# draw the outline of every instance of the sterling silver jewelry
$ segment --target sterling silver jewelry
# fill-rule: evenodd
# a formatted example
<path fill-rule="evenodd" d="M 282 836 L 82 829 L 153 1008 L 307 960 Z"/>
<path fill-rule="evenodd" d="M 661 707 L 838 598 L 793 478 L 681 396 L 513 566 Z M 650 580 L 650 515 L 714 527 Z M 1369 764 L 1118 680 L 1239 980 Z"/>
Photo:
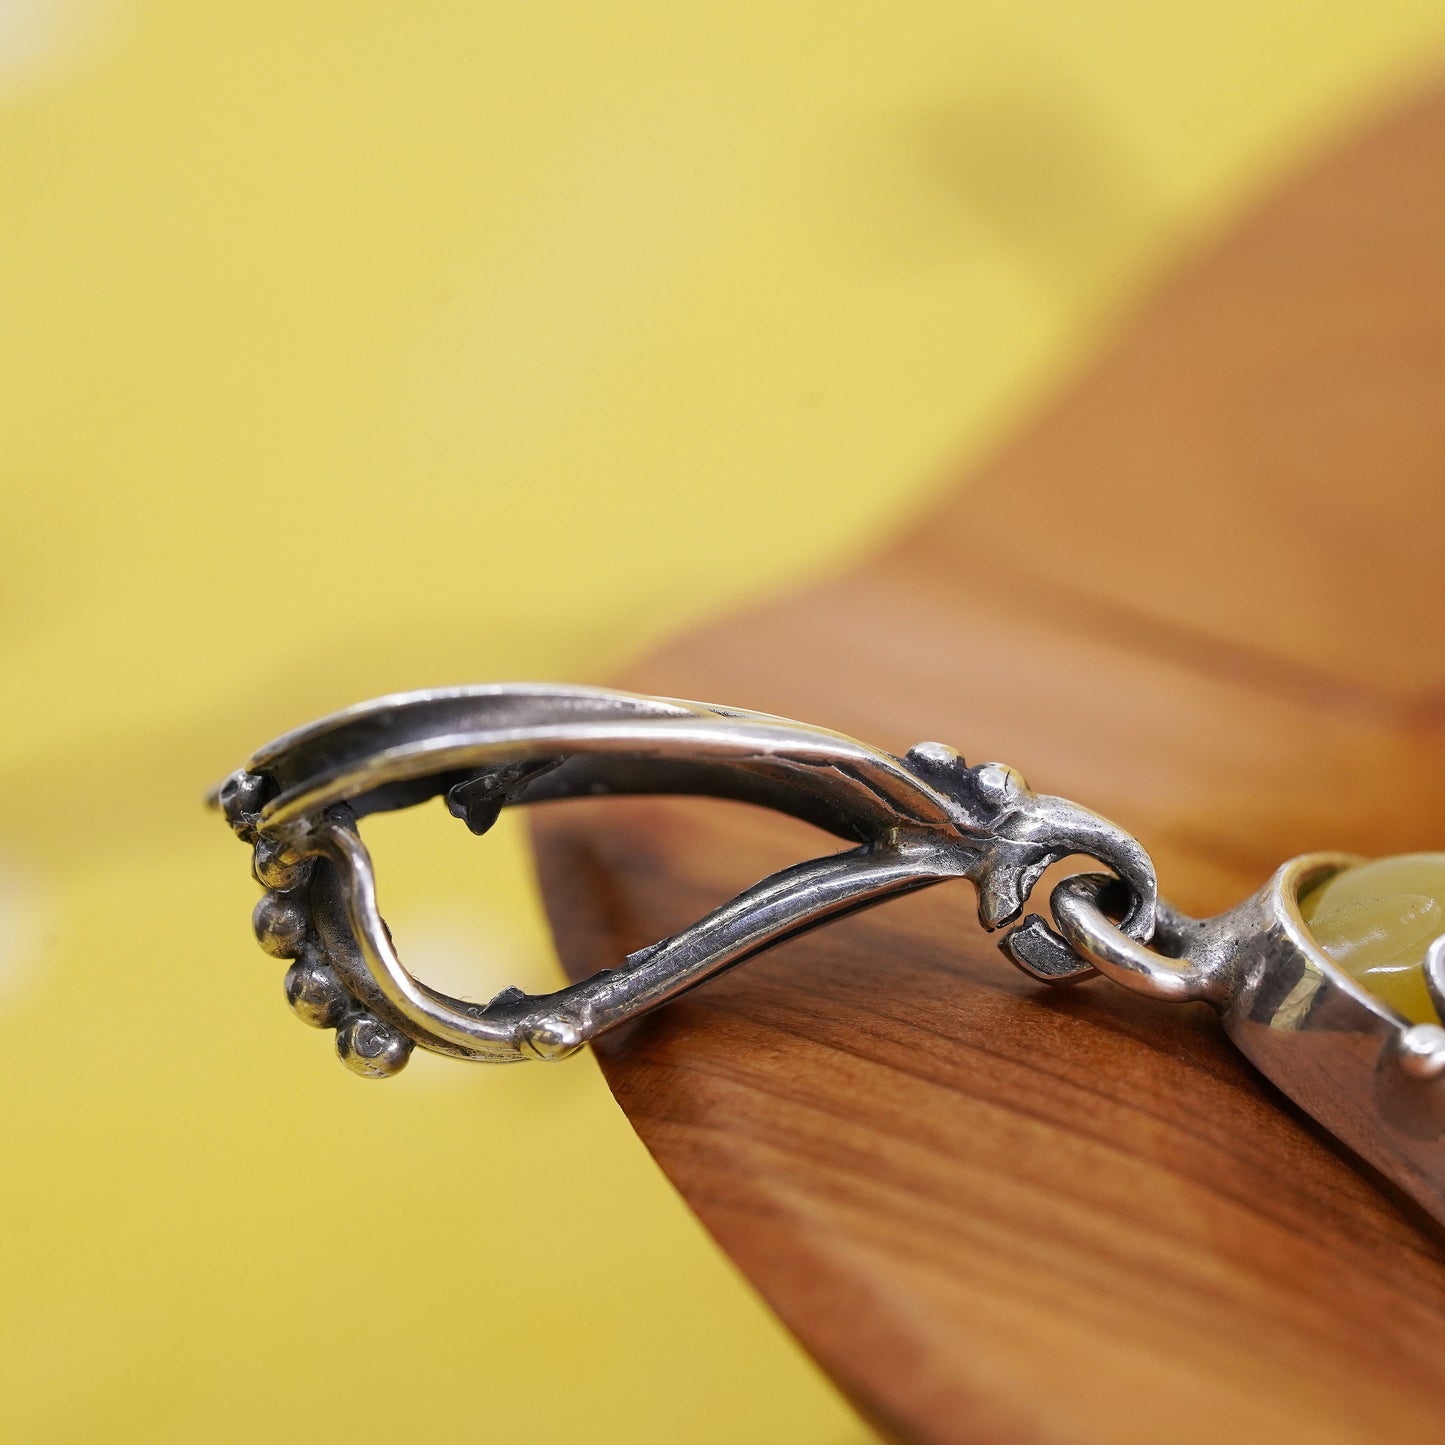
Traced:
<path fill-rule="evenodd" d="M 292 1010 L 309 1025 L 334 1029 L 340 1059 L 365 1078 L 395 1075 L 416 1047 L 487 1063 L 558 1058 L 787 937 L 890 897 L 959 877 L 975 884 L 980 921 L 1013 963 L 1046 984 L 1071 984 L 1098 974 L 1155 999 L 1212 1003 L 1232 1040 L 1267 1077 L 1332 1133 L 1445 1222 L 1445 1028 L 1409 1021 L 1333 962 L 1313 939 L 1298 902 L 1312 886 L 1362 861 L 1346 855 L 1316 854 L 1286 862 L 1257 894 L 1216 919 L 1189 919 L 1158 897 L 1154 868 L 1143 846 L 1115 825 L 1065 799 L 1033 792 L 1016 771 L 998 762 L 970 766 L 948 745 L 921 742 L 900 758 L 835 732 L 756 712 L 592 688 L 540 685 L 496 685 L 401 694 L 353 707 L 276 739 L 218 787 L 212 799 L 253 852 L 254 875 L 266 890 L 253 915 L 257 938 L 268 953 L 292 961 L 284 984 Z M 415 979 L 400 962 L 377 904 L 374 870 L 356 825 L 365 814 L 413 805 L 437 795 L 473 833 L 485 833 L 504 807 L 562 797 L 644 793 L 693 794 L 749 801 L 807 820 L 856 846 L 788 868 L 756 884 L 680 933 L 644 948 L 584 981 L 539 997 L 509 987 L 483 1006 L 448 996 Z M 1109 870 L 1066 877 L 1049 897 L 1050 920 L 1022 913 L 1033 887 L 1050 864 L 1077 853 Z M 1445 937 L 1422 960 L 1429 997 L 1445 1018 Z"/>

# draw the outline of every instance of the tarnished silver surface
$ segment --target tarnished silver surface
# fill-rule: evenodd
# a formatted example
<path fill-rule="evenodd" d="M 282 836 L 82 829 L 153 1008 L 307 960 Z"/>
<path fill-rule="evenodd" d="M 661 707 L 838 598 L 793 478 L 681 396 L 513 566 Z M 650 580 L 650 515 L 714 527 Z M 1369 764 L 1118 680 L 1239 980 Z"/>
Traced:
<path fill-rule="evenodd" d="M 501 685 L 414 693 L 363 704 L 281 737 L 225 781 L 215 796 L 237 834 L 254 848 L 254 873 L 266 890 L 253 919 L 263 949 L 294 961 L 285 984 L 293 1010 L 307 1023 L 336 1029 L 340 1057 L 360 1074 L 382 1078 L 402 1068 L 413 1044 L 463 1058 L 501 1062 L 558 1057 L 778 941 L 839 915 L 954 877 L 975 882 L 983 926 L 1009 929 L 1003 944 L 1010 957 L 1039 978 L 1064 982 L 1094 971 L 1040 918 L 1016 921 L 1043 870 L 1066 855 L 1083 853 L 1115 871 L 1130 891 L 1124 932 L 1148 940 L 1157 898 L 1153 866 L 1141 846 L 1112 824 L 1063 799 L 1033 793 L 1013 769 L 991 762 L 973 768 L 944 744 L 924 743 L 899 758 L 837 733 L 762 714 L 599 689 L 538 685 Z M 510 988 L 483 1006 L 444 995 L 414 978 L 400 962 L 378 908 L 374 872 L 356 826 L 360 816 L 440 797 L 474 833 L 483 833 L 506 806 L 563 797 L 640 793 L 702 794 L 749 801 L 800 817 L 857 845 L 849 851 L 798 864 L 755 885 L 682 932 L 619 960 L 618 966 L 550 995 L 532 997 Z"/>
<path fill-rule="evenodd" d="M 950 878 L 974 882 L 982 926 L 1006 930 L 1000 945 L 1013 962 L 1042 982 L 1069 983 L 1098 973 L 1152 998 L 1213 1004 L 1232 1039 L 1264 1074 L 1333 1134 L 1445 1220 L 1445 1027 L 1410 1023 L 1330 961 L 1313 940 L 1297 906 L 1303 892 L 1359 859 L 1320 854 L 1287 862 L 1257 895 L 1215 919 L 1189 919 L 1158 898 L 1153 865 L 1141 845 L 1114 825 L 1062 798 L 1036 794 L 1005 764 L 968 765 L 950 746 L 923 742 L 898 758 L 843 735 L 770 715 L 600 689 L 539 685 L 500 685 L 413 693 L 362 704 L 279 738 L 226 780 L 213 799 L 252 850 L 255 875 L 266 890 L 253 915 L 260 946 L 291 963 L 284 986 L 293 1011 L 307 1024 L 334 1030 L 341 1060 L 364 1077 L 388 1077 L 403 1068 L 414 1045 L 460 1058 L 499 1062 L 557 1058 L 779 941 L 838 916 Z M 792 866 L 754 885 L 678 934 L 642 949 L 586 980 L 542 997 L 507 988 L 485 1005 L 447 996 L 413 977 L 400 962 L 378 906 L 373 867 L 356 825 L 366 814 L 440 798 L 475 833 L 485 833 L 504 807 L 565 797 L 642 793 L 707 795 L 751 802 L 799 817 L 854 844 L 852 849 Z M 1044 870 L 1067 855 L 1087 855 L 1112 871 L 1067 877 L 1050 895 L 1055 928 L 1022 910 Z M 1423 961 L 1431 995 L 1445 1018 L 1445 937 Z"/>

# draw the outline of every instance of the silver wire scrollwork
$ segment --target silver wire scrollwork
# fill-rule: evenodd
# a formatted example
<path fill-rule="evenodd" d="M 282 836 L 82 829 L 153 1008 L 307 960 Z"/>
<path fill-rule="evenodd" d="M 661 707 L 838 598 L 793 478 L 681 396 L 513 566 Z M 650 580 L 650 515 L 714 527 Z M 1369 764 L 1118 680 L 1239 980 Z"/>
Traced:
<path fill-rule="evenodd" d="M 1015 770 L 994 762 L 971 767 L 951 747 L 924 742 L 899 758 L 838 733 L 765 714 L 600 689 L 539 685 L 499 685 L 418 692 L 362 704 L 277 739 L 226 780 L 215 796 L 235 832 L 253 848 L 253 871 L 265 889 L 253 921 L 263 949 L 291 961 L 285 988 L 293 1011 L 306 1023 L 335 1030 L 341 1060 L 364 1077 L 388 1077 L 404 1066 L 414 1044 L 453 1057 L 497 1062 L 557 1058 L 789 936 L 885 899 L 958 877 L 975 883 L 981 924 L 1003 932 L 1002 951 L 1037 979 L 1060 984 L 1090 976 L 1095 967 L 1040 916 L 1021 917 L 1031 890 L 1050 864 L 1076 853 L 1096 860 L 1114 873 L 1127 899 L 1119 930 L 1142 945 L 1152 936 L 1158 902 L 1154 868 L 1142 846 L 1116 826 L 1065 799 L 1033 792 Z M 854 844 L 846 851 L 797 864 L 759 882 L 691 926 L 570 987 L 537 997 L 509 988 L 484 1005 L 450 997 L 415 979 L 400 962 L 377 903 L 375 873 L 357 827 L 360 817 L 437 797 L 475 833 L 484 833 L 505 807 L 566 797 L 646 793 L 703 795 L 747 801 L 794 815 Z"/>

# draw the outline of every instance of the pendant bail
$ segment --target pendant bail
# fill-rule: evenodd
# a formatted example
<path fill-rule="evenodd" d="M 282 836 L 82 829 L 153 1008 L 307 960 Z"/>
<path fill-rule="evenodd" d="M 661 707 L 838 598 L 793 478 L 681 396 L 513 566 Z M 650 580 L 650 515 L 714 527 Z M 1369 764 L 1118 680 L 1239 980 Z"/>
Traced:
<path fill-rule="evenodd" d="M 286 982 L 291 1007 L 306 1023 L 335 1028 L 342 1061 L 367 1077 L 386 1077 L 404 1066 L 413 1044 L 462 1058 L 501 1062 L 556 1058 L 778 942 L 846 913 L 955 877 L 975 883 L 982 926 L 1004 932 L 1001 947 L 1033 977 L 1058 984 L 1092 975 L 1094 967 L 1038 915 L 1019 920 L 1031 892 L 1048 866 L 1071 854 L 1083 854 L 1114 870 L 1130 898 L 1122 929 L 1142 943 L 1152 935 L 1158 900 L 1154 869 L 1142 845 L 1113 824 L 1067 800 L 1033 792 L 1015 770 L 997 762 L 972 766 L 944 743 L 920 743 L 901 758 L 834 732 L 766 714 L 598 689 L 515 685 L 418 692 L 355 707 L 277 739 L 225 782 L 216 798 L 236 833 L 253 847 L 255 875 L 268 890 L 256 910 L 256 934 L 266 951 L 294 960 Z M 422 984 L 403 967 L 378 907 L 375 874 L 357 824 L 369 812 L 408 806 L 439 795 L 472 832 L 483 833 L 505 807 L 563 797 L 643 793 L 707 795 L 753 802 L 804 819 L 856 845 L 852 849 L 794 865 L 751 887 L 678 934 L 642 949 L 582 982 L 536 998 L 510 988 L 484 1005 L 450 997 Z"/>

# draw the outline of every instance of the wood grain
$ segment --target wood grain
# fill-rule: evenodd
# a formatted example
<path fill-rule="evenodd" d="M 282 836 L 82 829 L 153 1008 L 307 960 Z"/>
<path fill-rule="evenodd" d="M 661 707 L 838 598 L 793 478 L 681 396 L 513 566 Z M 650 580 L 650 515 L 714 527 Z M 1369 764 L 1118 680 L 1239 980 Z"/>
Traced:
<path fill-rule="evenodd" d="M 1379 854 L 1445 844 L 1445 97 L 1434 94 L 1276 194 L 1232 239 L 1158 300 L 1088 377 L 903 539 L 845 577 L 677 643 L 620 681 L 638 688 L 765 709 L 840 728 L 897 751 L 924 737 L 1015 763 L 1037 787 L 1078 797 L 1147 842 L 1170 898 L 1191 911 L 1216 911 L 1253 890 L 1282 858 L 1325 846 Z M 974 923 L 971 890 L 949 886 L 907 898 L 788 943 L 599 1047 L 621 1106 L 689 1203 L 836 1382 L 885 1430 L 904 1440 L 951 1442 L 1430 1441 L 1445 1439 L 1445 1258 L 1437 1239 L 1236 1058 L 1205 1006 L 1158 1006 L 1097 981 L 1073 990 L 1043 991 L 1008 967 Z M 742 884 L 824 848 L 809 829 L 738 805 L 634 800 L 541 809 L 536 834 L 546 897 L 566 966 L 580 976 L 684 924 Z"/>

